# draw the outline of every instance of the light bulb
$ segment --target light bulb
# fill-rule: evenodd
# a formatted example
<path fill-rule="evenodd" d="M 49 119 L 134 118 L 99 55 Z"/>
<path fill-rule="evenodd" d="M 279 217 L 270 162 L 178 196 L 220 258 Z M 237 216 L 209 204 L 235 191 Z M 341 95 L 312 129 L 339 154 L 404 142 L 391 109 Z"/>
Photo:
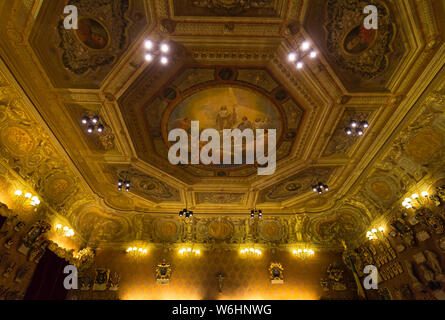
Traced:
<path fill-rule="evenodd" d="M 352 128 L 356 128 L 357 126 L 357 122 L 355 120 L 351 120 L 350 124 Z"/>
<path fill-rule="evenodd" d="M 95 116 L 90 120 L 95 124 L 99 122 L 99 117 L 98 116 Z"/>
<path fill-rule="evenodd" d="M 297 56 L 296 55 L 296 54 L 292 52 L 293 53 L 289 53 L 288 58 L 289 61 L 292 62 L 296 61 Z"/>
<path fill-rule="evenodd" d="M 384 227 L 379 227 L 379 229 L 377 229 L 381 232 L 384 232 Z"/>
<path fill-rule="evenodd" d="M 298 253 L 301 253 L 303 251 L 300 249 L 298 249 Z"/>
<path fill-rule="evenodd" d="M 418 199 L 419 197 L 419 196 L 416 192 L 414 195 L 413 193 L 411 197 L 414 199 Z"/>
<path fill-rule="evenodd" d="M 143 252 L 145 255 L 147 253 L 147 249 L 144 249 Z"/>
<path fill-rule="evenodd" d="M 191 248 L 187 248 L 187 252 L 191 252 Z"/>
<path fill-rule="evenodd" d="M 151 50 L 153 47 L 153 42 L 150 40 L 146 40 L 144 44 L 145 48 L 149 50 Z"/>
<path fill-rule="evenodd" d="M 149 62 L 151 62 L 153 59 L 153 55 L 149 53 L 145 55 L 145 60 Z"/>
<path fill-rule="evenodd" d="M 420 194 L 424 197 L 428 197 L 429 195 L 430 194 L 426 191 L 425 191 Z"/>
<path fill-rule="evenodd" d="M 163 65 L 166 65 L 168 62 L 168 58 L 164 56 L 160 58 L 162 59 L 160 60 Z"/>
<path fill-rule="evenodd" d="M 317 52 L 315 51 L 311 51 L 310 56 L 311 58 L 315 58 L 317 56 Z"/>
<path fill-rule="evenodd" d="M 88 133 L 92 133 L 94 130 L 94 126 L 92 125 L 88 127 L 87 131 Z"/>
<path fill-rule="evenodd" d="M 363 130 L 361 129 L 357 129 L 357 134 L 360 136 L 364 134 Z"/>
<path fill-rule="evenodd" d="M 164 43 L 165 44 L 161 44 L 160 50 L 162 51 L 160 52 L 167 53 L 169 51 L 169 47 L 168 45 Z"/>
<path fill-rule="evenodd" d="M 25 198 L 29 198 L 29 200 L 32 196 L 31 193 L 25 193 L 24 197 L 25 195 Z"/>
<path fill-rule="evenodd" d="M 22 195 L 22 191 L 20 190 L 16 190 L 15 193 L 16 196 L 21 196 Z"/>
<path fill-rule="evenodd" d="M 61 224 L 57 224 L 56 227 L 57 230 L 59 230 L 63 227 L 62 226 Z"/>
<path fill-rule="evenodd" d="M 303 51 L 307 51 L 310 47 L 310 43 L 308 41 L 304 41 L 301 46 L 301 48 Z"/>
<path fill-rule="evenodd" d="M 352 134 L 352 130 L 348 127 L 344 129 L 346 130 L 345 131 L 347 135 L 351 135 Z"/>
<path fill-rule="evenodd" d="M 83 117 L 81 121 L 83 125 L 84 124 L 87 124 L 88 123 L 90 119 L 87 117 Z"/>
<path fill-rule="evenodd" d="M 378 230 L 374 228 L 370 231 L 372 231 L 372 233 L 376 233 L 377 231 Z"/>
<path fill-rule="evenodd" d="M 135 247 L 133 247 L 133 251 L 137 251 L 137 248 Z"/>
<path fill-rule="evenodd" d="M 127 252 L 131 252 L 132 250 L 132 248 L 130 246 L 127 250 Z"/>
<path fill-rule="evenodd" d="M 303 62 L 299 61 L 299 63 L 298 61 L 296 65 L 297 69 L 302 69 L 303 67 Z"/>
<path fill-rule="evenodd" d="M 104 129 L 104 126 L 103 125 L 99 125 L 97 129 L 99 133 L 102 133 Z"/>
<path fill-rule="evenodd" d="M 70 229 L 66 226 L 64 227 L 63 228 L 64 231 L 68 231 Z"/>
<path fill-rule="evenodd" d="M 408 203 L 410 203 L 412 200 L 409 198 L 405 198 L 405 202 Z"/>

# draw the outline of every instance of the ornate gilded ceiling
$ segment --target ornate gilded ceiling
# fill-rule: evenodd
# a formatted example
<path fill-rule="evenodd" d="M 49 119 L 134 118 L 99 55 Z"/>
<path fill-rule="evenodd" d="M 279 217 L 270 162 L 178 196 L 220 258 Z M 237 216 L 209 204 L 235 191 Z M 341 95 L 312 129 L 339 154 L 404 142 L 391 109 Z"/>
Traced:
<path fill-rule="evenodd" d="M 255 1 L 95 0 L 17 1 L 0 3 L 1 80 L 0 131 L 2 165 L 38 192 L 51 212 L 68 220 L 76 230 L 80 240 L 104 246 L 138 241 L 157 242 L 197 241 L 207 243 L 261 242 L 265 245 L 289 244 L 301 241 L 311 242 L 326 248 L 336 248 L 342 239 L 357 239 L 369 223 L 388 210 L 414 184 L 440 171 L 445 136 L 443 115 L 444 83 L 443 5 L 438 1 L 374 1 L 381 13 L 378 31 L 362 31 L 360 9 L 367 1 L 269 0 Z M 187 126 L 187 120 L 200 120 L 203 126 L 241 126 L 247 123 L 268 123 L 278 130 L 277 169 L 272 176 L 258 176 L 254 165 L 231 166 L 171 165 L 166 158 L 169 145 L 166 135 L 169 128 Z M 148 38 L 170 40 L 172 55 L 168 66 L 144 62 L 143 41 Z M 311 40 L 320 56 L 308 62 L 303 70 L 297 70 L 285 59 L 303 38 Z M 81 123 L 82 116 L 99 114 L 105 128 L 103 134 L 87 135 Z M 68 3 L 79 7 L 79 30 L 63 29 L 63 9 Z M 369 121 L 370 127 L 361 138 L 345 136 L 344 128 L 351 118 Z M 253 206 L 262 207 L 265 219 L 252 226 L 247 216 Z M 176 218 L 176 212 L 186 206 L 197 214 L 192 224 Z M 132 188 L 130 193 L 117 192 L 116 180 L 131 177 Z M 310 187 L 321 179 L 332 191 L 321 196 L 314 194 Z M 218 121 L 218 113 L 224 106 L 231 114 L 231 123 Z"/>

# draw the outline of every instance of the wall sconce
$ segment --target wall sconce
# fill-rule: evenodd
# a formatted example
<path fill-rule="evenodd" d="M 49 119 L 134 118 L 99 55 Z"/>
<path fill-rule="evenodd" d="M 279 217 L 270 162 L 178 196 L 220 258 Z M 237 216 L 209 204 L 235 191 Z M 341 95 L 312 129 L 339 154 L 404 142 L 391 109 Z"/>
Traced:
<path fill-rule="evenodd" d="M 22 197 L 22 195 L 25 199 L 26 202 L 28 198 L 30 202 L 29 204 L 32 206 L 36 206 L 40 204 L 40 200 L 38 196 L 34 196 L 30 193 L 28 192 L 24 194 L 22 190 L 17 190 L 13 193 L 18 197 Z"/>
<path fill-rule="evenodd" d="M 193 249 L 189 247 L 185 248 L 182 248 L 178 251 L 181 256 L 187 256 L 185 255 L 192 256 L 199 256 L 201 253 L 202 252 L 198 249 Z"/>
<path fill-rule="evenodd" d="M 260 256 L 262 255 L 262 251 L 258 249 L 252 248 L 245 248 L 240 250 L 240 253 L 245 256 Z"/>
<path fill-rule="evenodd" d="M 134 247 L 130 247 L 125 251 L 128 253 L 133 255 L 134 256 L 139 256 L 146 255 L 148 251 L 147 249 L 140 248 Z"/>
<path fill-rule="evenodd" d="M 73 237 L 75 234 L 73 230 L 66 226 L 62 226 L 61 224 L 57 224 L 55 228 L 56 229 L 56 233 L 61 236 L 68 237 Z"/>
<path fill-rule="evenodd" d="M 377 228 L 379 229 L 374 228 L 372 229 L 366 233 L 366 236 L 368 240 L 382 240 L 385 236 L 384 234 L 385 228 L 381 226 L 381 227 Z"/>
<path fill-rule="evenodd" d="M 299 249 L 294 249 L 292 253 L 297 257 L 303 260 L 306 259 L 306 258 L 314 255 L 314 251 L 311 249 L 306 249 L 308 248 L 301 249 L 301 248 Z"/>
<path fill-rule="evenodd" d="M 420 197 L 418 193 L 416 193 L 412 194 L 410 199 L 410 197 L 405 198 L 403 202 L 402 203 L 403 206 L 408 209 L 412 208 L 416 209 L 415 208 L 413 205 L 413 204 L 417 205 L 422 206 L 427 203 L 427 202 L 429 199 L 429 194 L 427 191 L 423 191 Z"/>

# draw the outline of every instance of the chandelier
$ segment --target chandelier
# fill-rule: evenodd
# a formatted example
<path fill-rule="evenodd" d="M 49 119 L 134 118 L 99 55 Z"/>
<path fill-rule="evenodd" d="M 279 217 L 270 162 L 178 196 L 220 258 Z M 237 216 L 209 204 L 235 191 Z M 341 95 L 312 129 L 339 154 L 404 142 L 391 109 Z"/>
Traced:
<path fill-rule="evenodd" d="M 403 206 L 408 209 L 415 208 L 413 205 L 414 203 L 414 205 L 418 204 L 420 206 L 424 205 L 429 198 L 428 199 L 429 194 L 427 191 L 423 191 L 421 194 L 422 197 L 419 196 L 419 194 L 415 193 L 411 195 L 411 197 L 406 197 L 402 203 Z"/>
<path fill-rule="evenodd" d="M 148 63 L 152 61 L 157 57 L 159 56 L 159 60 L 162 65 L 166 65 L 169 61 L 168 54 L 170 51 L 170 45 L 165 41 L 159 42 L 159 43 L 154 41 L 150 39 L 149 39 L 144 42 L 144 46 L 146 50 L 145 59 Z"/>
<path fill-rule="evenodd" d="M 74 230 L 66 226 L 62 226 L 61 224 L 57 224 L 55 228 L 56 229 L 56 233 L 61 236 L 68 237 L 72 237 L 75 235 Z"/>
<path fill-rule="evenodd" d="M 192 218 L 193 216 L 193 211 L 189 211 L 188 209 L 184 209 L 180 211 L 179 212 L 179 217 L 184 217 L 186 219 Z"/>
<path fill-rule="evenodd" d="M 320 182 L 316 185 L 312 186 L 312 190 L 315 192 L 316 192 L 321 195 L 323 192 L 327 192 L 329 191 L 329 187 L 325 184 L 321 182 Z"/>
<path fill-rule="evenodd" d="M 262 251 L 258 249 L 256 249 L 252 247 L 248 248 L 245 248 L 240 250 L 240 253 L 244 256 L 260 256 L 262 255 Z"/>
<path fill-rule="evenodd" d="M 31 193 L 27 192 L 23 194 L 23 191 L 21 190 L 17 190 L 13 193 L 19 198 L 24 197 L 24 199 L 25 203 L 28 199 L 29 200 L 29 204 L 34 207 L 39 205 L 40 204 L 40 200 L 38 196 L 32 195 Z"/>
<path fill-rule="evenodd" d="M 128 253 L 134 256 L 142 256 L 147 254 L 148 250 L 146 249 L 135 247 L 130 247 L 125 251 Z"/>
<path fill-rule="evenodd" d="M 309 41 L 303 41 L 297 48 L 295 51 L 291 52 L 288 54 L 288 58 L 289 62 L 294 63 L 297 69 L 302 69 L 304 65 L 303 59 L 308 56 L 312 59 L 313 59 L 317 56 L 317 52 L 311 48 L 311 45 Z"/>
<path fill-rule="evenodd" d="M 348 127 L 345 128 L 345 131 L 347 135 L 354 135 L 361 136 L 364 134 L 365 128 L 366 130 L 369 126 L 369 124 L 368 122 L 364 120 L 359 122 L 359 121 L 354 120 L 350 120 Z"/>
<path fill-rule="evenodd" d="M 380 226 L 382 227 L 377 228 L 379 229 L 374 228 L 367 232 L 366 236 L 368 240 L 382 240 L 384 237 L 384 231 L 385 231 L 384 227 Z"/>
<path fill-rule="evenodd" d="M 201 253 L 202 252 L 198 249 L 194 249 L 190 247 L 185 247 L 187 248 L 182 248 L 178 250 L 179 254 L 182 256 L 199 256 Z"/>
<path fill-rule="evenodd" d="M 122 190 L 125 185 L 125 191 L 129 192 L 130 191 L 130 187 L 131 183 L 129 180 L 125 180 L 119 179 L 117 184 L 118 188 L 118 191 L 122 191 Z"/>
<path fill-rule="evenodd" d="M 99 132 L 97 133 L 101 133 L 104 131 L 104 127 L 103 124 L 100 123 L 100 119 L 99 116 L 95 115 L 93 116 L 85 116 L 81 119 L 81 123 L 86 126 L 86 131 L 91 134 L 92 133 L 95 131 Z"/>
<path fill-rule="evenodd" d="M 253 220 L 255 218 L 255 214 L 259 215 L 258 216 L 258 219 L 262 219 L 262 210 L 258 210 L 255 209 L 251 210 L 250 216 Z"/>
<path fill-rule="evenodd" d="M 305 259 L 314 255 L 314 250 L 305 248 L 301 249 L 302 248 L 293 250 L 293 254 L 300 259 L 304 260 Z"/>

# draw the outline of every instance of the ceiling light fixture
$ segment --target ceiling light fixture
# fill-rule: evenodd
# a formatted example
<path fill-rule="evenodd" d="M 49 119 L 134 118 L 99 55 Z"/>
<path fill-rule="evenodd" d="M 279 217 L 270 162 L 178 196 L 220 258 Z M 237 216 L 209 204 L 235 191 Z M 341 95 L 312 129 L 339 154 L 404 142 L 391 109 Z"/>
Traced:
<path fill-rule="evenodd" d="M 257 214 L 258 218 L 258 219 L 262 219 L 263 214 L 262 211 L 263 210 L 260 210 L 252 209 L 250 215 L 251 218 L 254 219 L 256 214 Z"/>
<path fill-rule="evenodd" d="M 359 122 L 355 120 L 350 120 L 349 124 L 348 125 L 344 130 L 347 135 L 351 135 L 362 136 L 367 128 L 369 127 L 369 123 L 368 122 L 364 120 Z"/>
<path fill-rule="evenodd" d="M 297 49 L 293 51 L 288 54 L 288 61 L 292 63 L 295 63 L 296 68 L 301 70 L 304 66 L 304 64 L 303 59 L 308 56 L 312 59 L 316 58 L 318 54 L 315 50 L 311 49 L 311 44 L 310 42 L 306 40 L 301 43 L 301 44 L 297 46 Z"/>
<path fill-rule="evenodd" d="M 179 212 L 179 217 L 184 217 L 186 219 L 192 218 L 194 214 L 193 211 L 189 211 L 188 209 L 184 209 L 180 211 Z"/>
<path fill-rule="evenodd" d="M 129 180 L 125 180 L 119 179 L 117 183 L 118 189 L 118 191 L 122 191 L 124 187 L 125 189 L 125 191 L 128 192 L 130 191 L 131 183 Z"/>
<path fill-rule="evenodd" d="M 298 248 L 300 249 L 294 249 L 292 253 L 299 258 L 303 260 L 309 257 L 314 255 L 314 251 L 312 249 L 302 248 L 304 249 Z"/>
<path fill-rule="evenodd" d="M 145 59 L 147 62 L 151 62 L 156 58 L 154 57 L 160 56 L 159 60 L 162 65 L 167 65 L 169 61 L 167 54 L 171 51 L 171 46 L 167 43 L 169 42 L 156 42 L 152 40 L 149 39 L 144 42 L 144 46 L 147 51 L 145 54 Z"/>
<path fill-rule="evenodd" d="M 24 194 L 22 190 L 17 190 L 13 193 L 18 197 L 22 197 L 23 196 L 24 198 L 29 200 L 30 202 L 29 204 L 32 206 L 38 206 L 41 202 L 38 196 L 34 196 L 30 193 L 28 192 Z M 25 201 L 27 201 L 26 199 Z"/>
<path fill-rule="evenodd" d="M 329 186 L 321 182 L 320 182 L 316 185 L 312 186 L 312 190 L 320 195 L 324 193 L 329 191 Z"/>
<path fill-rule="evenodd" d="M 86 116 L 82 117 L 81 122 L 83 125 L 87 125 L 86 129 L 87 133 L 91 134 L 92 133 L 95 131 L 99 132 L 97 133 L 102 133 L 105 129 L 104 125 L 100 123 L 100 117 L 96 115 L 92 116 Z"/>

